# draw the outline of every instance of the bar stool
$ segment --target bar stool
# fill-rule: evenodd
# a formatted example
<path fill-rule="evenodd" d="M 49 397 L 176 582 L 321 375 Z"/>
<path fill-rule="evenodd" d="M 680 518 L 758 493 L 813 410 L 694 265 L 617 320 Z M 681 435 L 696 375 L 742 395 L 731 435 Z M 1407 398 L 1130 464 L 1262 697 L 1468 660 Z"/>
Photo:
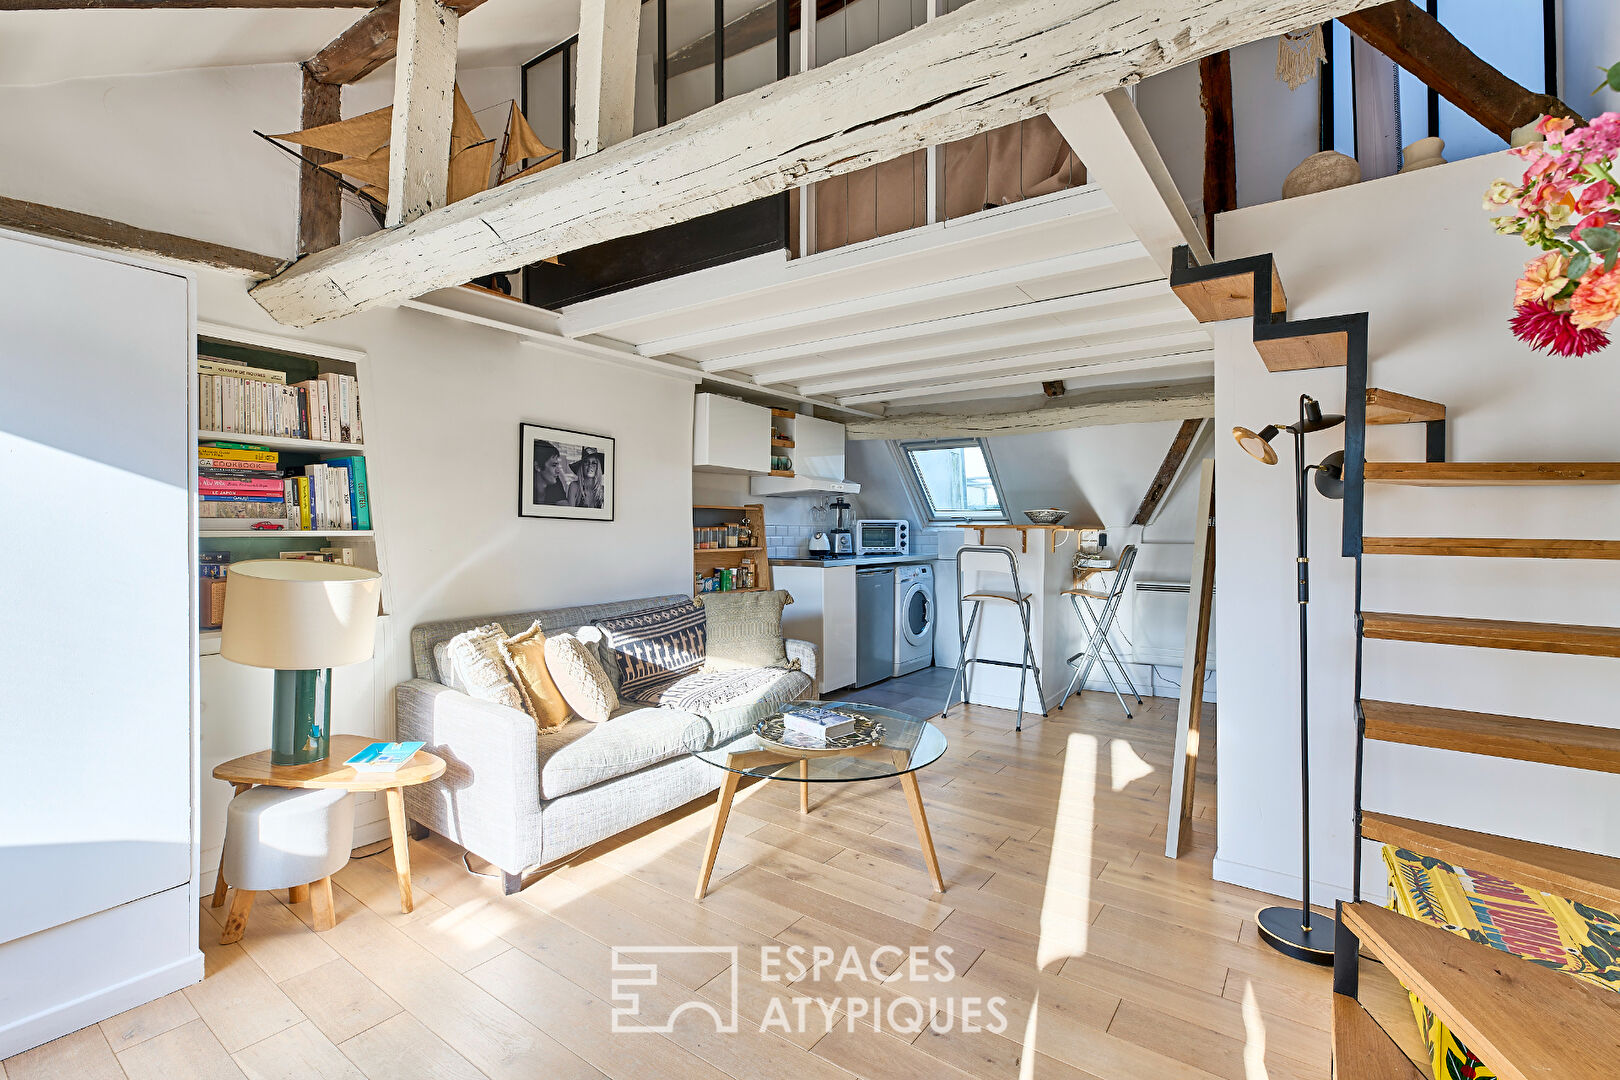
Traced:
<path fill-rule="evenodd" d="M 1067 663 L 1075 669 L 1058 706 L 1062 709 L 1069 696 L 1079 688 L 1083 691 L 1084 681 L 1094 664 L 1099 664 L 1128 718 L 1133 716 L 1108 665 L 1110 657 L 1140 706 L 1143 702 L 1126 668 L 1113 649 L 1108 637 L 1127 586 L 1137 552 L 1136 545 L 1127 545 L 1122 550 L 1119 560 L 1111 570 L 1114 574 L 1112 585 L 1108 589 L 1090 588 L 1083 585 L 1064 590 L 1087 637 L 1087 647 L 1067 658 Z M 1103 604 L 1100 613 L 1094 606 L 1097 602 Z M 1083 657 L 1085 662 L 1082 668 L 1077 662 Z M 1111 572 L 1107 568 L 1097 573 Z"/>
<path fill-rule="evenodd" d="M 972 665 L 978 664 L 1021 669 L 1015 731 L 1021 731 L 1026 687 L 1032 671 L 1043 718 L 1047 713 L 1040 678 L 1040 670 L 1031 635 L 1031 594 L 1022 591 L 1019 581 L 1016 558 L 1011 548 L 1003 546 L 965 545 L 958 549 L 955 558 L 959 623 L 963 604 L 972 601 L 971 615 L 961 630 L 961 654 L 941 716 L 947 716 L 959 679 L 962 685 L 961 703 L 965 704 L 969 701 Z M 1020 661 L 988 659 L 969 655 L 974 630 L 985 602 L 1010 603 L 1017 608 L 1022 626 L 1023 652 Z M 1002 561 L 1011 579 L 1011 592 L 984 590 L 966 593 L 964 571 L 1001 572 Z M 981 565 L 964 567 L 964 557 Z"/>

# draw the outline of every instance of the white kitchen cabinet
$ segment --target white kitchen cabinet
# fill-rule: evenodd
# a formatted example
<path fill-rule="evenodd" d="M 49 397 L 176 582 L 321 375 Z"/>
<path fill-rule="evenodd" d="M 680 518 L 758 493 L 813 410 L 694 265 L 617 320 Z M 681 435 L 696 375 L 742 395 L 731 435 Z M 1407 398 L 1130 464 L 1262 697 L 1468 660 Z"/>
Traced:
<path fill-rule="evenodd" d="M 693 455 L 693 468 L 721 472 L 767 474 L 770 470 L 771 446 L 771 414 L 768 408 L 715 394 L 699 393 L 695 397 Z"/>
<path fill-rule="evenodd" d="M 856 678 L 856 568 L 852 563 L 838 566 L 772 566 L 773 584 L 791 594 L 795 602 L 783 610 L 783 636 L 812 642 L 818 649 L 818 691 L 823 695 L 853 684 Z"/>
<path fill-rule="evenodd" d="M 804 476 L 841 481 L 845 479 L 845 428 L 843 424 L 802 415 L 793 417 L 794 461 L 795 473 Z"/>

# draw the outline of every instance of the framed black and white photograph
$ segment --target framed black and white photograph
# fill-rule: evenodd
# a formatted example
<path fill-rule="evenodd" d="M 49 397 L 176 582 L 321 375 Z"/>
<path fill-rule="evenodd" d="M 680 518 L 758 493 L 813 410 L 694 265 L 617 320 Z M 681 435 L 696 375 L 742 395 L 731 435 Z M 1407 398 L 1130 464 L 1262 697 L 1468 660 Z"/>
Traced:
<path fill-rule="evenodd" d="M 615 439 L 608 437 L 524 422 L 520 427 L 520 516 L 608 521 L 614 520 L 615 476 Z"/>

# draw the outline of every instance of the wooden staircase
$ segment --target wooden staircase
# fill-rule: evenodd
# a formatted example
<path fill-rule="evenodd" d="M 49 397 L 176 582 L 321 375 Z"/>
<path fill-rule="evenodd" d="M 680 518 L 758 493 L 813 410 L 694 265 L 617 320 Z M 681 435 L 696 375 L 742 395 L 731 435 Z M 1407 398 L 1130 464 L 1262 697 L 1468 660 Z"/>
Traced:
<path fill-rule="evenodd" d="M 1362 983 L 1363 952 L 1377 959 L 1504 1080 L 1607 1080 L 1620 1072 L 1620 995 L 1433 925 L 1358 900 L 1362 839 L 1389 844 L 1608 911 L 1620 911 L 1620 859 L 1362 809 L 1362 739 L 1593 771 L 1620 773 L 1620 729 L 1371 699 L 1355 701 L 1358 735 L 1355 805 L 1357 901 L 1340 904 L 1332 1015 L 1334 1075 L 1342 1080 L 1417 1080 L 1431 1075 L 1408 1011 L 1368 1006 L 1369 995 L 1390 999 L 1389 987 Z M 1607 485 L 1620 483 L 1620 462 L 1458 462 L 1446 460 L 1446 405 L 1367 385 L 1366 313 L 1289 322 L 1283 283 L 1269 254 L 1194 268 L 1185 249 L 1177 249 L 1170 286 L 1200 321 L 1251 317 L 1257 351 L 1271 372 L 1334 366 L 1347 368 L 1344 554 L 1358 560 L 1356 665 L 1360 690 L 1365 639 L 1620 658 L 1620 627 L 1362 611 L 1360 600 L 1363 555 L 1620 560 L 1620 540 L 1363 536 L 1363 503 L 1370 485 L 1461 486 Z M 1426 426 L 1425 461 L 1366 461 L 1365 433 L 1367 426 L 1416 423 Z M 1389 1025 L 1404 1025 L 1392 1040 Z"/>

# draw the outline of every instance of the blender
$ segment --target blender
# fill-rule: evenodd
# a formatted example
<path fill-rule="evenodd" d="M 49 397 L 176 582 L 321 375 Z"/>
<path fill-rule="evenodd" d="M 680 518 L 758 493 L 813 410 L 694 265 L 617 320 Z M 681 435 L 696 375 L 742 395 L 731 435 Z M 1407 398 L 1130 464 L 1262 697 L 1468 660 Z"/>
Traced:
<path fill-rule="evenodd" d="M 852 556 L 854 552 L 854 542 L 853 533 L 850 527 L 852 519 L 852 506 L 840 495 L 828 507 L 835 512 L 835 527 L 827 532 L 831 553 L 834 557 L 843 556 Z"/>

